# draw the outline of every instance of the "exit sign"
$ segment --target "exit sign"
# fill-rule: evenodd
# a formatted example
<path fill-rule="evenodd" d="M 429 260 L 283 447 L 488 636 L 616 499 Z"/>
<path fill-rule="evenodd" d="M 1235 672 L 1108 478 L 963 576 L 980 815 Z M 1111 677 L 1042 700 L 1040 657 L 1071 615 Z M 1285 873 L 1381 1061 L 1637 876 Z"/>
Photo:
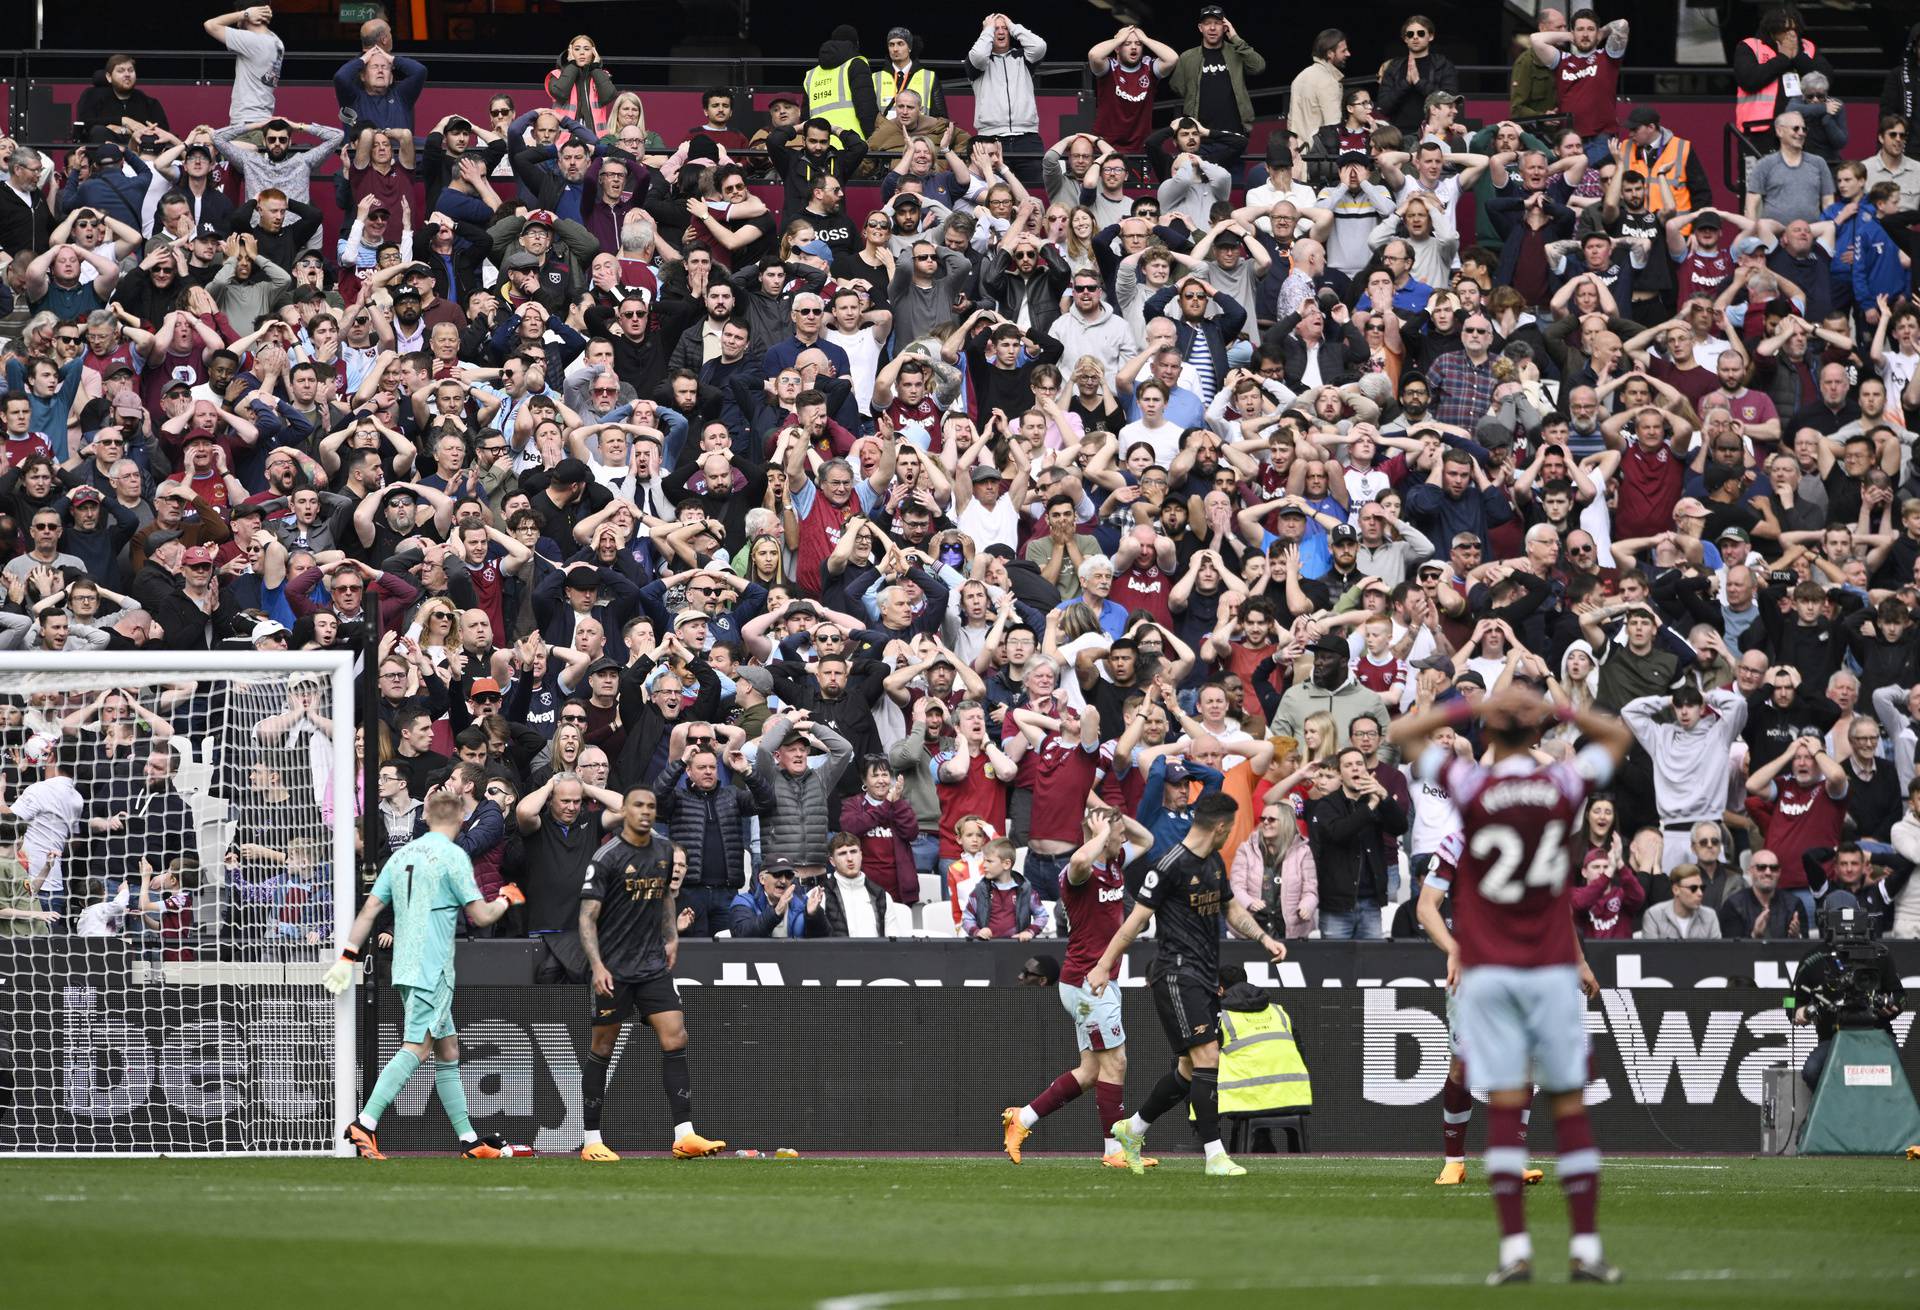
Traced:
<path fill-rule="evenodd" d="M 380 6 L 374 3 L 362 2 L 355 0 L 342 0 L 339 9 L 339 22 L 344 25 L 358 25 L 374 19 L 379 16 Z"/>

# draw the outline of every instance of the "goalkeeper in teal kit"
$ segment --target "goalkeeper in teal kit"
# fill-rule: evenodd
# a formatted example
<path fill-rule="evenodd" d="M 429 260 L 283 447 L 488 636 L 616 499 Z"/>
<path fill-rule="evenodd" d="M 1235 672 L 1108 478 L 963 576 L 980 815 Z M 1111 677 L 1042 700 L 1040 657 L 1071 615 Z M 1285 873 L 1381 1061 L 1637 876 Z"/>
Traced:
<path fill-rule="evenodd" d="M 404 1002 L 403 1044 L 383 1070 L 364 1109 L 343 1133 L 362 1159 L 384 1159 L 374 1134 L 380 1117 L 430 1052 L 435 1057 L 435 1091 L 462 1143 L 466 1158 L 500 1158 L 510 1150 L 498 1136 L 480 1137 L 472 1128 L 459 1072 L 459 1045 L 452 1014 L 454 983 L 453 945 L 456 917 L 463 909 L 470 923 L 482 927 L 494 923 L 522 898 L 511 884 L 492 902 L 481 899 L 469 858 L 451 839 L 460 831 L 462 799 L 436 791 L 424 806 L 429 831 L 390 856 L 348 934 L 341 957 L 326 973 L 324 983 L 336 996 L 350 988 L 357 973 L 360 950 L 385 906 L 394 906 L 392 979 Z"/>

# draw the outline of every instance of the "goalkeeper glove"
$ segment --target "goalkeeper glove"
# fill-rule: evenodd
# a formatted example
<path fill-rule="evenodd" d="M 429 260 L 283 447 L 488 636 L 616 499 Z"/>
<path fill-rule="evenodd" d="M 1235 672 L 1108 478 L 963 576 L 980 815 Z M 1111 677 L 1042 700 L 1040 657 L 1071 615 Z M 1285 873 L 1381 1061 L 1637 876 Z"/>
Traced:
<path fill-rule="evenodd" d="M 499 895 L 511 906 L 520 906 L 526 904 L 526 897 L 515 883 L 505 883 L 500 889 Z"/>
<path fill-rule="evenodd" d="M 349 947 L 344 949 L 341 956 L 327 971 L 323 977 L 322 984 L 332 995 L 339 996 L 351 988 L 357 972 L 358 952 Z"/>

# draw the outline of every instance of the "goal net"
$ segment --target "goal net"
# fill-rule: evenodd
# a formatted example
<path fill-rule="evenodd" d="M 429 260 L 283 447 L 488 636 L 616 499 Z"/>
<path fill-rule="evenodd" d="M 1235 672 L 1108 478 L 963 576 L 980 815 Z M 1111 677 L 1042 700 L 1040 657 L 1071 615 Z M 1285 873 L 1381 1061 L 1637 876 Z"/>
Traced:
<path fill-rule="evenodd" d="M 319 979 L 355 909 L 355 717 L 349 653 L 112 652 L 0 654 L 0 1059 L 0 1154 L 330 1154 L 353 1098 L 353 1010 L 327 994 Z"/>

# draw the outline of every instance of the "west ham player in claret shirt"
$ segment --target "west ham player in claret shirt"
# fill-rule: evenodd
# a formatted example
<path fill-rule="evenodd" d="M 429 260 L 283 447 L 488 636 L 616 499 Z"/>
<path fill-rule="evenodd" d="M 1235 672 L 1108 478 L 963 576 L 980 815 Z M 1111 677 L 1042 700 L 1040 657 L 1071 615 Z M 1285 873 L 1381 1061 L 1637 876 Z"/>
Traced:
<path fill-rule="evenodd" d="M 1147 1126 L 1176 1106 L 1189 1102 L 1206 1158 L 1207 1175 L 1240 1176 L 1247 1172 L 1227 1156 L 1218 1134 L 1219 1000 L 1218 952 L 1222 914 L 1240 937 L 1258 942 L 1276 964 L 1287 956 L 1285 944 L 1269 936 L 1249 912 L 1229 896 L 1226 871 L 1218 852 L 1232 832 L 1238 802 L 1216 791 L 1194 802 L 1189 834 L 1143 871 L 1136 904 L 1085 978 L 1085 989 L 1094 999 L 1104 995 L 1118 961 L 1151 919 L 1157 921 L 1157 951 L 1148 975 L 1158 1017 L 1179 1063 L 1157 1083 L 1139 1113 L 1110 1127 L 1130 1169 L 1137 1174 L 1145 1169 L 1141 1153 Z"/>
<path fill-rule="evenodd" d="M 1002 1111 L 1006 1153 L 1016 1165 L 1022 1161 L 1021 1147 L 1037 1121 L 1094 1088 L 1103 1134 L 1125 1117 L 1123 1098 L 1126 1068 L 1125 1037 L 1118 988 L 1108 988 L 1096 996 L 1085 986 L 1088 973 L 1098 963 L 1124 918 L 1124 866 L 1149 851 L 1153 834 L 1129 816 L 1099 805 L 1086 812 L 1082 826 L 1087 840 L 1071 854 L 1060 893 L 1060 905 L 1069 925 L 1068 946 L 1057 983 L 1060 999 L 1074 1025 L 1080 1056 L 1079 1065 L 1058 1077 L 1028 1105 Z M 1127 1158 L 1110 1132 L 1104 1143 L 1102 1165 L 1112 1168 L 1128 1168 Z M 1142 1157 L 1143 1168 L 1159 1162 Z"/>
<path fill-rule="evenodd" d="M 676 1160 L 717 1154 L 727 1143 L 698 1136 L 691 1121 L 691 1080 L 685 1049 L 688 1039 L 681 1002 L 672 975 L 678 949 L 677 918 L 672 888 L 673 843 L 653 829 L 658 800 L 651 788 L 635 787 L 624 794 L 621 831 L 596 850 L 587 867 L 579 914 L 579 942 L 590 968 L 591 1042 L 582 1077 L 586 1140 L 580 1157 L 587 1162 L 616 1162 L 621 1158 L 602 1141 L 601 1118 L 609 1067 L 622 1023 L 634 1015 L 653 1028 L 662 1052 L 662 1082 L 675 1121 L 672 1155 Z"/>
<path fill-rule="evenodd" d="M 1440 726 L 1464 727 L 1476 712 L 1463 701 L 1411 715 L 1394 724 L 1389 735 L 1405 756 L 1417 758 L 1416 776 L 1443 783 L 1461 814 L 1466 846 L 1453 880 L 1454 922 L 1448 974 L 1459 978 L 1457 1012 L 1462 1044 L 1490 1101 L 1486 1167 L 1502 1233 L 1498 1266 L 1489 1284 L 1532 1281 L 1532 1248 L 1525 1221 L 1522 1176 L 1527 1164 L 1521 1117 L 1537 1083 L 1548 1094 L 1554 1115 L 1559 1179 L 1571 1212 L 1570 1269 L 1572 1282 L 1616 1283 L 1622 1275 L 1604 1260 L 1596 1223 L 1599 1158 L 1584 1104 L 1589 1052 L 1582 996 L 1598 990 L 1580 952 L 1570 906 L 1571 836 L 1579 831 L 1578 816 L 1589 790 L 1608 781 L 1633 742 L 1621 720 L 1595 711 L 1558 710 L 1588 742 L 1573 761 L 1541 765 L 1531 753 L 1554 710 L 1535 688 L 1515 686 L 1482 700 L 1478 713 L 1493 762 L 1485 768 L 1425 739 Z"/>

